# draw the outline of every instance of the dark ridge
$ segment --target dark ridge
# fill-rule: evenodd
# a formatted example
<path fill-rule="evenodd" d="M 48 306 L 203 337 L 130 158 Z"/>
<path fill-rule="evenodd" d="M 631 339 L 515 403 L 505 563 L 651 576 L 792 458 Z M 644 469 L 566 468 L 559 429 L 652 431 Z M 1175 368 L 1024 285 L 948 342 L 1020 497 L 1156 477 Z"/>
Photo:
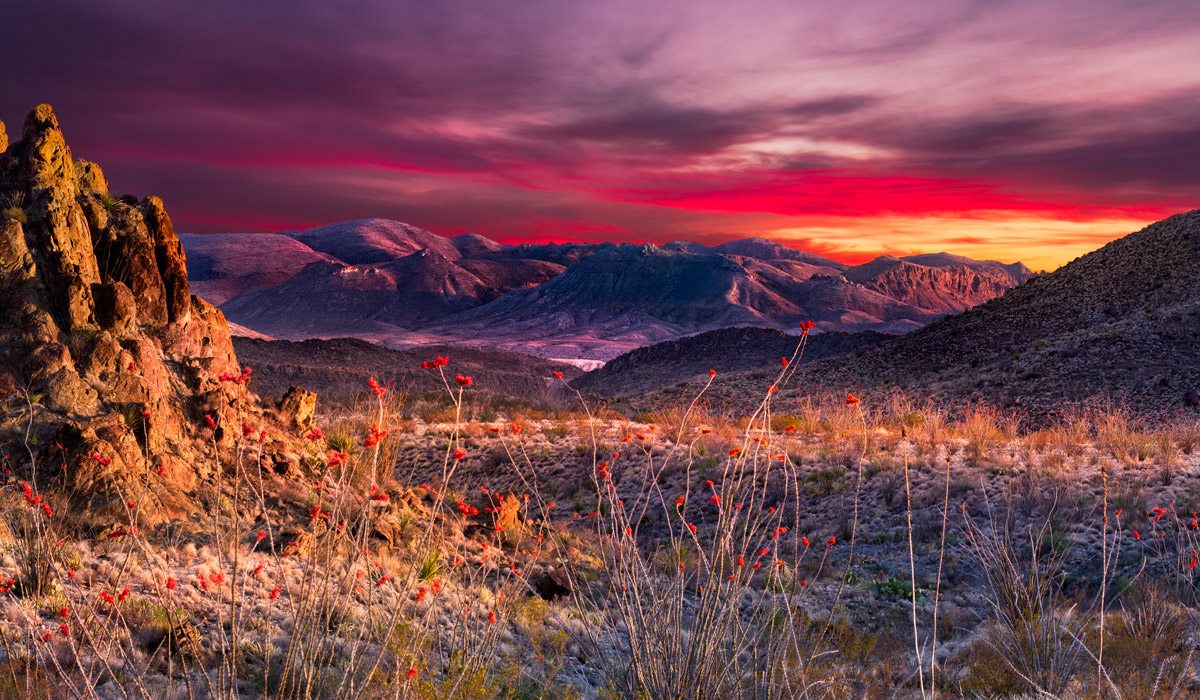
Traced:
<path fill-rule="evenodd" d="M 706 378 L 710 369 L 715 369 L 718 373 L 741 372 L 765 366 L 779 367 L 781 357 L 790 357 L 800 341 L 800 337 L 777 330 L 752 327 L 737 327 L 716 330 L 652 345 L 623 354 L 598 369 L 582 375 L 570 384 L 581 391 L 604 396 L 619 396 L 648 391 L 675 384 L 694 378 Z M 810 335 L 804 354 L 804 362 L 857 352 L 874 346 L 894 336 L 871 331 L 856 333 L 833 332 Z"/>

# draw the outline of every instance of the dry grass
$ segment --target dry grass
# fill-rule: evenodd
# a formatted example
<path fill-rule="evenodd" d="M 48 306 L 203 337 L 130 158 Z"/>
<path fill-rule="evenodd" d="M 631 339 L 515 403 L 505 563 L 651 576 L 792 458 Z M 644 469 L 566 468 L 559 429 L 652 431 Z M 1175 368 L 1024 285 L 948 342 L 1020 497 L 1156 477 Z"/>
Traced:
<path fill-rule="evenodd" d="M 2 493 L 1 564 L 19 584 L 2 599 L 0 687 L 59 697 L 479 698 L 496 697 L 916 697 L 1018 694 L 1106 697 L 1195 694 L 1196 533 L 1194 459 L 1200 440 L 1194 420 L 1149 427 L 1120 410 L 1070 413 L 1048 428 L 1019 433 L 1015 419 L 979 405 L 954 413 L 894 396 L 879 408 L 827 397 L 777 408 L 768 390 L 752 415 L 737 418 L 711 413 L 703 398 L 630 420 L 586 405 L 558 415 L 491 403 L 482 412 L 450 374 L 444 398 L 373 394 L 325 419 L 302 455 L 303 474 L 285 477 L 261 468 L 253 438 L 217 455 L 194 522 L 143 533 L 133 502 L 117 536 L 85 539 L 63 515 L 46 516 L 29 498 L 57 499 L 52 489 L 23 495 L 15 478 Z M 1101 464 L 1124 493 L 1100 495 Z M 4 466 L 21 476 L 42 471 L 9 455 Z"/>

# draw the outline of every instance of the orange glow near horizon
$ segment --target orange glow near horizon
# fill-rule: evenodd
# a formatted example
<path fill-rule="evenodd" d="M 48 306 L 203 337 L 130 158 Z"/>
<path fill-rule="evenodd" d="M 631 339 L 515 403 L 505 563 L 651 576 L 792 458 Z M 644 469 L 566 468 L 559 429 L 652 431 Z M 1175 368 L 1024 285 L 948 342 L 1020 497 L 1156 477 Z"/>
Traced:
<path fill-rule="evenodd" d="M 93 2 L 15 3 L 6 17 L 12 26 L 55 27 L 55 32 L 14 32 L 4 43 L 11 55 L 55 57 L 29 63 L 0 95 L 0 114 L 13 134 L 33 104 L 52 103 L 75 154 L 101 164 L 114 191 L 162 195 L 180 232 L 277 231 L 372 217 L 389 218 L 446 235 L 469 231 L 500 241 L 666 242 L 683 239 L 709 244 L 750 236 L 768 237 L 847 263 L 885 254 L 944 252 L 1050 269 L 1168 215 L 1196 208 L 1200 182 L 1200 73 L 1195 67 L 1200 37 L 1200 3 L 1138 3 L 1125 0 L 965 3 L 948 0 L 909 2 L 899 14 L 887 0 L 849 0 L 833 4 L 770 0 L 733 3 L 510 0 L 506 2 L 366 2 L 363 21 L 331 21 L 336 15 L 325 2 L 180 4 L 127 0 L 96 10 Z"/>

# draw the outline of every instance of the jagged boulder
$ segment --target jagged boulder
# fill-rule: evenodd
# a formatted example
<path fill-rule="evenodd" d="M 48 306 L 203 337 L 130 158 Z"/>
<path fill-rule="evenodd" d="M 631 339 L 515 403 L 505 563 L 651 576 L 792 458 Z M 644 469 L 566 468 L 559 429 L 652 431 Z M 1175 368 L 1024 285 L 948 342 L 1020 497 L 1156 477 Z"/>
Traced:
<path fill-rule="evenodd" d="M 284 419 L 300 429 L 308 430 L 315 427 L 317 394 L 298 386 L 291 386 L 281 399 L 279 405 L 279 412 Z"/>

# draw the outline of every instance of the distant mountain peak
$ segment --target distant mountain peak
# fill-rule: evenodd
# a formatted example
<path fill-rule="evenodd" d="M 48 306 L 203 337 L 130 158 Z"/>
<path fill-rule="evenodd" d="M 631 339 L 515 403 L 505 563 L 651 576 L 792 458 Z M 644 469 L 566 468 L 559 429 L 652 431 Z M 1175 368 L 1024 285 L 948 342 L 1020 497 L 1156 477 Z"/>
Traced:
<path fill-rule="evenodd" d="M 726 242 L 711 248 L 718 253 L 739 255 L 764 260 L 770 260 L 781 259 L 794 260 L 841 270 L 846 268 L 846 265 L 815 254 L 788 246 L 776 241 L 760 237 L 749 237 Z"/>
<path fill-rule="evenodd" d="M 510 247 L 477 233 L 468 232 L 454 236 L 450 240 L 452 244 L 462 255 L 470 257 L 500 252 Z"/>
<path fill-rule="evenodd" d="M 314 249 L 348 263 L 357 264 L 381 262 L 413 253 L 423 249 L 431 249 L 450 259 L 462 257 L 456 247 L 446 238 L 403 222 L 377 218 L 370 218 L 332 224 L 287 234 Z"/>
<path fill-rule="evenodd" d="M 275 264 L 271 285 L 257 285 L 243 273 L 236 284 L 207 279 L 206 289 L 222 292 L 245 289 L 223 303 L 232 319 L 258 331 L 285 338 L 358 334 L 375 339 L 397 339 L 410 335 L 484 343 L 557 357 L 608 358 L 631 347 L 734 324 L 790 329 L 801 320 L 814 320 L 822 330 L 910 331 L 948 313 L 961 311 L 1020 283 L 1025 277 L 1000 265 L 934 255 L 929 266 L 888 256 L 854 268 L 759 236 L 709 246 L 689 241 L 502 245 L 474 232 L 447 238 L 400 221 L 372 218 L 334 224 L 268 238 Z M 206 236 L 197 259 L 209 270 L 246 270 L 215 259 L 219 236 Z"/>

